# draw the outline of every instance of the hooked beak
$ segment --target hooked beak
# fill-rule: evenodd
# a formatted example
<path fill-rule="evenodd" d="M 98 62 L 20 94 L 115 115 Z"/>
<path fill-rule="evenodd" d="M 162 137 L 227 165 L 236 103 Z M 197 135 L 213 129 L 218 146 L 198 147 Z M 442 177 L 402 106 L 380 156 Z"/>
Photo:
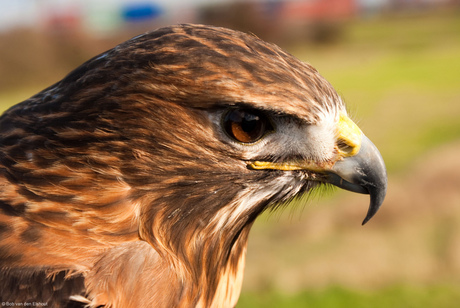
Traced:
<path fill-rule="evenodd" d="M 364 135 L 362 135 L 361 147 L 359 151 L 356 155 L 345 158 L 335 163 L 329 172 L 327 172 L 327 182 L 343 189 L 359 193 L 370 195 L 370 205 L 366 216 L 362 223 L 363 225 L 371 219 L 378 211 L 385 197 L 387 188 L 387 178 L 385 164 L 376 146 Z"/>
<path fill-rule="evenodd" d="M 321 164 L 309 161 L 280 163 L 255 161 L 247 165 L 252 169 L 272 169 L 289 171 L 296 170 L 308 170 L 318 174 L 324 174 L 317 180 L 332 184 L 343 189 L 359 193 L 370 195 L 370 203 L 367 214 L 362 223 L 363 225 L 371 219 L 377 212 L 382 204 L 386 194 L 387 186 L 387 176 L 384 162 L 376 146 L 365 136 L 354 122 L 345 115 L 341 115 L 337 127 L 337 146 L 338 158 L 333 164 Z"/>

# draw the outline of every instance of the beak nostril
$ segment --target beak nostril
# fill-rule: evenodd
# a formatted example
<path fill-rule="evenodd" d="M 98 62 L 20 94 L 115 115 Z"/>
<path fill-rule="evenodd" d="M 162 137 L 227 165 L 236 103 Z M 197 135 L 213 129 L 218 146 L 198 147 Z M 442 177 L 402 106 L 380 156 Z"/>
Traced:
<path fill-rule="evenodd" d="M 353 155 L 354 152 L 356 147 L 347 142 L 346 140 L 342 139 L 338 139 L 337 143 L 337 147 L 340 154 L 344 156 L 349 156 Z"/>
<path fill-rule="evenodd" d="M 342 158 L 356 155 L 359 151 L 361 146 L 363 133 L 356 124 L 349 118 L 344 114 L 342 114 L 338 122 L 337 127 L 337 137 L 336 147 L 338 152 L 342 157 Z"/>

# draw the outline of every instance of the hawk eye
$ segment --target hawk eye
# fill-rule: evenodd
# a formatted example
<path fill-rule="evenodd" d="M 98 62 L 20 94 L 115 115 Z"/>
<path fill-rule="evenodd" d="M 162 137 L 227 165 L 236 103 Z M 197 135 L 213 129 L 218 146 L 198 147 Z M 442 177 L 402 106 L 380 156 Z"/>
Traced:
<path fill-rule="evenodd" d="M 266 116 L 260 111 L 249 109 L 232 109 L 224 115 L 223 122 L 224 129 L 229 136 L 239 142 L 244 143 L 253 143 L 260 139 L 271 127 L 270 123 Z"/>

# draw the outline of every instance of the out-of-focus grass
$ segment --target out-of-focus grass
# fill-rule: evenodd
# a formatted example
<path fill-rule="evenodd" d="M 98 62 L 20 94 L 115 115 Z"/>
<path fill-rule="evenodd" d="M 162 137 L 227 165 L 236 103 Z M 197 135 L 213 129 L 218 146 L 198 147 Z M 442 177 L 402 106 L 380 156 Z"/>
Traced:
<path fill-rule="evenodd" d="M 333 287 L 320 291 L 305 291 L 297 294 L 291 295 L 282 294 L 275 291 L 256 295 L 248 293 L 242 295 L 236 308 L 252 308 L 256 307 L 273 308 L 285 307 L 294 308 L 314 307 L 335 308 L 386 308 L 390 307 L 395 308 L 437 308 L 441 307 L 446 308 L 452 308 L 457 307 L 460 300 L 460 293 L 457 288 L 449 285 L 444 286 L 415 287 L 411 286 L 394 286 L 374 291 L 361 291 L 351 290 L 340 287 Z"/>

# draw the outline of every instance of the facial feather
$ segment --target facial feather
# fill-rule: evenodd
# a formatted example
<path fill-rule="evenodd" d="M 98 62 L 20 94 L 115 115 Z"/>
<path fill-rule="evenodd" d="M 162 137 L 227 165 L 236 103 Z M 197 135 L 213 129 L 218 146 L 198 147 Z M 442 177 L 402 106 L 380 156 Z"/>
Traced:
<path fill-rule="evenodd" d="M 248 167 L 248 161 L 262 157 L 281 162 L 294 158 L 326 162 L 335 158 L 336 124 L 345 107 L 330 84 L 312 67 L 296 59 L 276 46 L 262 41 L 256 37 L 226 29 L 199 25 L 179 25 L 164 28 L 138 36 L 84 63 L 56 84 L 8 110 L 0 119 L 0 266 L 0 276 L 10 282 L 9 269 L 33 268 L 32 273 L 24 271 L 23 278 L 47 270 L 69 272 L 76 271 L 85 286 L 75 284 L 73 300 L 86 296 L 90 307 L 105 305 L 109 307 L 229 307 L 235 305 L 241 284 L 247 240 L 251 225 L 261 212 L 313 188 L 319 183 L 310 171 L 255 171 Z M 232 141 L 222 128 L 223 114 L 233 108 L 255 110 L 270 118 L 276 129 L 253 144 Z"/>

